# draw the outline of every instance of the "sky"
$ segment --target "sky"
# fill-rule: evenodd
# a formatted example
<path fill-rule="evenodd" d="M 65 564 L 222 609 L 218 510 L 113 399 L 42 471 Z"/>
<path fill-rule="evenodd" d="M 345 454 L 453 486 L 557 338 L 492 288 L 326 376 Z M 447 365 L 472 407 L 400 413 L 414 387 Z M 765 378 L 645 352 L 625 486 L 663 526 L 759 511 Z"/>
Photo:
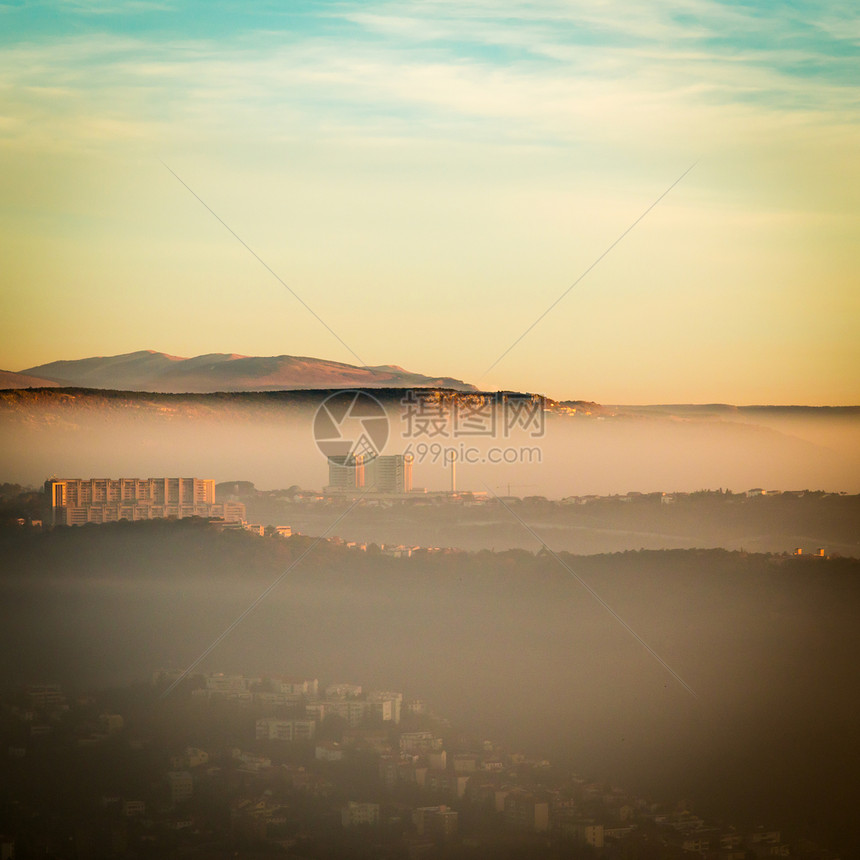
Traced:
<path fill-rule="evenodd" d="M 420 2 L 147 2 L 143 0 L 0 1 L 0 369 L 19 370 L 50 361 L 149 349 L 185 356 L 216 352 L 302 355 L 365 365 L 396 364 L 421 373 L 458 377 L 488 389 L 524 390 L 607 403 L 712 402 L 835 405 L 860 403 L 858 265 L 860 254 L 860 13 L 854 2 L 590 2 L 431 0 Z"/>

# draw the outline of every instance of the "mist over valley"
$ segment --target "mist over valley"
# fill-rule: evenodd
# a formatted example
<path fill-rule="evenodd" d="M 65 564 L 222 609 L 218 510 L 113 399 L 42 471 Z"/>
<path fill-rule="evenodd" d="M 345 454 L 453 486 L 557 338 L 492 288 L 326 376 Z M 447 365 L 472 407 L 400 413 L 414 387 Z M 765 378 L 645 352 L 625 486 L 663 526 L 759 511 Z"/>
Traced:
<path fill-rule="evenodd" d="M 311 543 L 311 538 L 260 538 L 244 532 L 219 532 L 202 522 L 190 520 L 65 528 L 42 534 L 15 529 L 2 531 L 2 675 L 7 685 L 40 679 L 60 681 L 75 689 L 147 679 L 161 668 L 181 668 L 193 662 L 267 585 L 289 570 L 277 587 L 195 670 L 322 677 L 329 682 L 351 679 L 421 697 L 468 729 L 491 733 L 524 750 L 658 796 L 689 796 L 710 813 L 742 823 L 782 821 L 801 831 L 825 826 L 834 839 L 844 840 L 860 737 L 855 719 L 858 589 L 857 560 L 782 557 L 699 550 L 560 557 L 696 692 L 693 697 L 551 555 L 522 552 L 425 554 L 399 559 L 323 541 L 294 570 L 289 567 Z M 822 785 L 812 798 L 803 786 Z"/>

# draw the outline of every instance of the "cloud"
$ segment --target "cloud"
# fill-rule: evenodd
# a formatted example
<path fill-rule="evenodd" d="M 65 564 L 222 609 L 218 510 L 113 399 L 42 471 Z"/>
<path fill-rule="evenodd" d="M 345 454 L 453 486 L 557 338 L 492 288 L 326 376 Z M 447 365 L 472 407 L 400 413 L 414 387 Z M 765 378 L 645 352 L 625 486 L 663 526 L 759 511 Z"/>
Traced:
<path fill-rule="evenodd" d="M 379 46 L 314 38 L 285 46 L 274 38 L 243 39 L 229 44 L 200 41 L 166 42 L 129 37 L 81 36 L 10 47 L 0 61 L 0 79 L 16 110 L 37 124 L 55 110 L 55 119 L 105 113 L 117 120 L 182 124 L 185 118 L 230 127 L 238 113 L 245 119 L 257 113 L 257 127 L 283 133 L 289 118 L 304 123 L 311 134 L 325 126 L 363 126 L 370 136 L 386 135 L 398 124 L 411 135 L 472 134 L 485 140 L 565 143 L 635 130 L 638 121 L 657 129 L 659 119 L 676 126 L 730 126 L 787 112 L 829 123 L 856 123 L 860 112 L 855 91 L 832 79 L 820 80 L 788 73 L 779 67 L 799 63 L 805 55 L 796 49 L 779 51 L 734 51 L 729 57 L 688 44 L 665 51 L 643 44 L 607 46 L 540 42 L 542 56 L 555 55 L 556 62 L 511 61 L 411 50 L 399 44 Z M 530 56 L 538 52 L 538 42 L 532 39 Z"/>
<path fill-rule="evenodd" d="M 480 169 L 490 156 L 510 170 L 536 171 L 528 162 L 540 156 L 558 170 L 557 152 L 570 154 L 563 169 L 591 182 L 586 166 L 660 165 L 667 175 L 699 157 L 732 167 L 739 178 L 760 167 L 759 180 L 776 189 L 791 164 L 812 197 L 846 200 L 847 191 L 834 191 L 837 175 L 853 176 L 860 110 L 856 88 L 842 83 L 843 57 L 815 48 L 809 32 L 822 33 L 819 25 L 780 24 L 769 41 L 762 34 L 774 21 L 758 11 L 698 0 L 670 4 L 630 2 L 620 15 L 615 4 L 513 2 L 504 4 L 433 0 L 421 5 L 384 4 L 323 6 L 308 32 L 256 29 L 227 38 L 93 33 L 36 39 L 12 45 L 0 56 L 0 85 L 4 92 L 0 144 L 6 152 L 86 153 L 138 158 L 180 151 L 231 151 L 249 163 L 288 144 L 328 151 L 335 170 L 360 160 L 378 170 L 397 151 L 415 168 L 433 149 L 449 158 L 451 169 Z M 347 26 L 335 35 L 323 22 L 334 18 Z M 269 163 L 264 168 L 288 175 L 290 165 Z M 816 73 L 799 73 L 815 59 Z"/>
<path fill-rule="evenodd" d="M 66 11 L 71 11 L 79 14 L 94 15 L 118 15 L 140 13 L 148 13 L 156 11 L 168 11 L 175 8 L 174 4 L 167 3 L 156 0 L 60 0 L 59 6 Z"/>

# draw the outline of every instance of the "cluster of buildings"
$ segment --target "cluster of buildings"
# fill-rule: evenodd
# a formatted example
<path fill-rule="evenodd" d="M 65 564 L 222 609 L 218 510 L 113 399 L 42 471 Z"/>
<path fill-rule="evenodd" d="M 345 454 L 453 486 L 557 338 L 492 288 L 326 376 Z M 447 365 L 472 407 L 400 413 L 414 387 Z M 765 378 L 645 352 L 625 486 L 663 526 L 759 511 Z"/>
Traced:
<path fill-rule="evenodd" d="M 242 522 L 245 518 L 245 506 L 237 502 L 215 503 L 215 480 L 195 478 L 91 478 L 87 479 L 75 478 L 60 479 L 52 478 L 45 482 L 45 492 L 50 508 L 49 523 L 66 526 L 111 522 L 193 517 L 218 518 L 228 522 Z"/>
<path fill-rule="evenodd" d="M 338 717 L 351 727 L 357 727 L 369 722 L 378 722 L 396 725 L 400 723 L 404 702 L 402 692 L 376 690 L 364 691 L 361 686 L 352 684 L 331 684 L 321 691 L 318 679 L 263 678 L 218 673 L 204 676 L 202 687 L 193 691 L 192 695 L 209 699 L 218 698 L 246 705 L 256 705 L 271 709 L 290 708 L 302 712 L 303 718 L 282 719 L 274 716 L 258 719 L 256 725 L 256 739 L 299 740 L 312 740 L 315 735 L 315 727 L 328 717 Z M 162 674 L 160 678 L 168 681 L 171 676 Z"/>
<path fill-rule="evenodd" d="M 162 845 L 225 850 L 304 850 L 313 857 L 315 844 L 340 845 L 346 857 L 358 845 L 379 847 L 383 856 L 436 857 L 508 855 L 511 844 L 520 846 L 522 856 L 543 856 L 548 848 L 613 860 L 645 856 L 694 856 L 708 860 L 751 860 L 786 856 L 832 860 L 835 855 L 812 845 L 812 854 L 784 841 L 779 830 L 759 828 L 747 832 L 707 823 L 684 804 L 655 804 L 615 786 L 551 768 L 549 762 L 509 753 L 491 740 L 469 737 L 428 712 L 425 703 L 385 691 L 366 692 L 359 684 L 341 683 L 321 687 L 317 679 L 249 678 L 242 675 L 209 674 L 192 696 L 266 709 L 267 704 L 291 704 L 278 715 L 256 719 L 253 736 L 247 737 L 247 720 L 240 720 L 212 746 L 213 726 L 224 727 L 225 706 L 194 708 L 186 714 L 200 730 L 193 739 L 184 724 L 173 735 L 178 745 L 166 747 L 159 778 L 119 780 L 129 791 L 91 798 L 92 821 L 77 821 L 68 834 L 55 826 L 43 848 L 61 859 L 86 856 L 124 856 L 128 850 L 155 850 Z M 14 753 L 10 776 L 49 758 L 71 739 L 84 737 L 100 708 L 96 696 L 81 696 L 71 704 L 57 685 L 39 684 L 24 690 L 18 706 L 0 703 L 7 727 L 17 720 L 58 726 L 68 719 L 74 731 L 58 731 L 50 738 L 35 736 Z M 102 712 L 97 719 L 105 741 L 137 751 L 153 743 L 154 735 L 130 728 L 141 723 L 132 709 L 127 713 Z M 42 832 L 22 825 L 3 845 L 11 859 L 18 845 L 28 857 L 41 846 Z M 351 716 L 354 703 L 367 705 L 361 725 L 334 727 L 323 715 Z M 98 840 L 109 840 L 112 847 L 93 855 Z M 160 672 L 153 680 L 162 685 L 170 676 Z M 133 755 L 123 766 L 133 768 Z M 213 796 L 224 801 L 212 807 Z"/>
<path fill-rule="evenodd" d="M 723 828 L 710 825 L 703 819 L 686 809 L 678 809 L 670 811 L 652 811 L 649 816 L 650 820 L 663 828 L 666 833 L 666 841 L 671 845 L 685 852 L 701 857 L 716 857 L 720 860 L 747 860 L 751 858 L 784 857 L 792 856 L 791 846 L 783 841 L 779 830 L 760 827 L 744 832 L 731 828 Z"/>
<path fill-rule="evenodd" d="M 50 478 L 44 485 L 49 507 L 48 521 L 51 526 L 70 526 L 94 523 L 199 517 L 217 521 L 220 528 L 243 529 L 260 536 L 266 533 L 266 525 L 246 521 L 246 504 L 235 500 L 216 502 L 215 479 L 185 478 L 88 478 Z M 292 527 L 281 525 L 271 528 L 273 534 L 284 538 L 292 536 Z M 41 525 L 41 521 L 32 521 L 31 525 Z"/>
<path fill-rule="evenodd" d="M 603 783 L 589 782 L 574 774 L 562 785 L 546 760 L 531 760 L 520 754 L 508 754 L 492 741 L 469 741 L 439 729 L 399 731 L 393 718 L 391 730 L 370 727 L 345 729 L 339 741 L 314 741 L 318 720 L 265 718 L 257 721 L 256 740 L 299 740 L 313 742 L 315 761 L 327 767 L 327 778 L 336 780 L 338 763 L 373 754 L 378 766 L 379 796 L 351 798 L 338 809 L 343 830 L 379 835 L 395 820 L 405 824 L 411 849 L 416 857 L 431 846 L 458 844 L 464 837 L 459 816 L 465 807 L 498 821 L 503 840 L 520 839 L 543 845 L 581 845 L 600 852 L 613 851 L 635 838 L 644 821 L 658 828 L 665 849 L 720 860 L 789 856 L 790 849 L 778 830 L 760 828 L 747 833 L 708 824 L 682 804 L 664 807 Z M 346 716 L 345 703 L 363 701 L 362 687 L 350 683 L 326 686 L 324 694 L 331 713 Z M 416 699 L 404 704 L 404 713 L 425 717 L 426 705 Z M 301 784 L 319 797 L 320 782 L 307 778 Z M 270 758 L 255 758 L 256 766 L 272 768 Z M 400 694 L 367 694 L 368 699 L 382 699 Z M 402 795 L 414 799 L 404 805 L 392 800 Z M 309 707 L 304 717 L 324 713 Z M 316 682 L 305 682 L 309 690 L 319 691 Z M 476 845 L 481 841 L 470 835 L 468 843 Z M 426 798 L 425 803 L 414 803 L 415 796 Z"/>
<path fill-rule="evenodd" d="M 446 843 L 460 834 L 459 815 L 464 804 L 494 816 L 507 833 L 554 843 L 583 844 L 600 851 L 631 837 L 644 820 L 660 827 L 666 847 L 722 860 L 788 856 L 789 848 L 776 830 L 760 830 L 746 834 L 709 825 L 685 807 L 665 808 L 601 783 L 589 783 L 575 775 L 565 787 L 553 783 L 549 762 L 530 760 L 519 754 L 506 754 L 490 740 L 469 745 L 436 729 L 400 731 L 401 714 L 426 717 L 426 706 L 421 700 L 404 701 L 401 693 L 382 691 L 365 692 L 360 685 L 347 683 L 331 684 L 321 689 L 318 680 L 248 678 L 242 675 L 204 675 L 203 686 L 192 695 L 223 698 L 240 703 L 292 708 L 295 716 L 257 718 L 254 741 L 303 742 L 313 748 L 315 761 L 330 768 L 359 754 L 375 756 L 382 796 L 348 800 L 339 810 L 342 828 L 376 833 L 393 815 L 390 799 L 400 792 L 422 795 L 433 803 L 395 809 L 397 816 L 407 815 L 417 845 Z M 277 770 L 269 756 L 235 749 L 232 754 L 242 772 L 263 776 Z M 317 740 L 321 724 L 328 716 L 340 717 L 347 726 L 339 740 Z M 318 796 L 328 794 L 325 781 L 300 771 L 293 782 Z M 279 806 L 264 802 L 242 806 L 245 814 L 263 818 L 278 812 Z M 182 785 L 181 773 L 171 778 Z"/>
<path fill-rule="evenodd" d="M 268 678 L 264 681 L 262 677 L 247 677 L 241 674 L 212 673 L 203 676 L 203 686 L 194 690 L 192 695 L 209 699 L 218 698 L 243 704 L 258 703 L 271 706 L 282 706 L 298 704 L 305 698 L 315 698 L 319 692 L 319 684 L 317 680 L 278 678 Z M 160 672 L 153 676 L 153 683 L 171 682 L 180 676 L 180 672 Z"/>
<path fill-rule="evenodd" d="M 265 524 L 248 522 L 243 519 L 229 521 L 217 520 L 212 524 L 220 531 L 228 530 L 233 531 L 242 530 L 247 531 L 257 536 L 263 537 L 268 533 L 278 537 L 287 538 L 292 537 L 293 533 L 291 526 L 280 525 L 267 527 Z"/>

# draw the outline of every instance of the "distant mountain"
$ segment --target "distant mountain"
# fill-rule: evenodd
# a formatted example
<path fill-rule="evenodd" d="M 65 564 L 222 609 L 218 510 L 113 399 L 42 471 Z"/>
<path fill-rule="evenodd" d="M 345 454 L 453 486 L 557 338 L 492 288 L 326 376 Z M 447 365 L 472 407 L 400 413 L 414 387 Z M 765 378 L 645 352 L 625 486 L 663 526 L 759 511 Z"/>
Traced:
<path fill-rule="evenodd" d="M 146 350 L 122 355 L 53 362 L 26 369 L 10 376 L 24 379 L 23 374 L 39 378 L 46 385 L 171 393 L 209 393 L 223 391 L 259 391 L 356 387 L 376 388 L 440 387 L 466 391 L 476 390 L 474 386 L 455 378 L 426 376 L 392 365 L 364 367 L 306 357 L 287 356 L 258 357 L 216 353 L 187 358 Z M 38 383 L 24 382 L 19 385 L 13 377 L 7 380 L 0 376 L 2 387 L 30 387 Z"/>
<path fill-rule="evenodd" d="M 55 381 L 10 371 L 0 370 L 0 389 L 16 389 L 52 387 L 58 387 L 59 383 Z"/>

